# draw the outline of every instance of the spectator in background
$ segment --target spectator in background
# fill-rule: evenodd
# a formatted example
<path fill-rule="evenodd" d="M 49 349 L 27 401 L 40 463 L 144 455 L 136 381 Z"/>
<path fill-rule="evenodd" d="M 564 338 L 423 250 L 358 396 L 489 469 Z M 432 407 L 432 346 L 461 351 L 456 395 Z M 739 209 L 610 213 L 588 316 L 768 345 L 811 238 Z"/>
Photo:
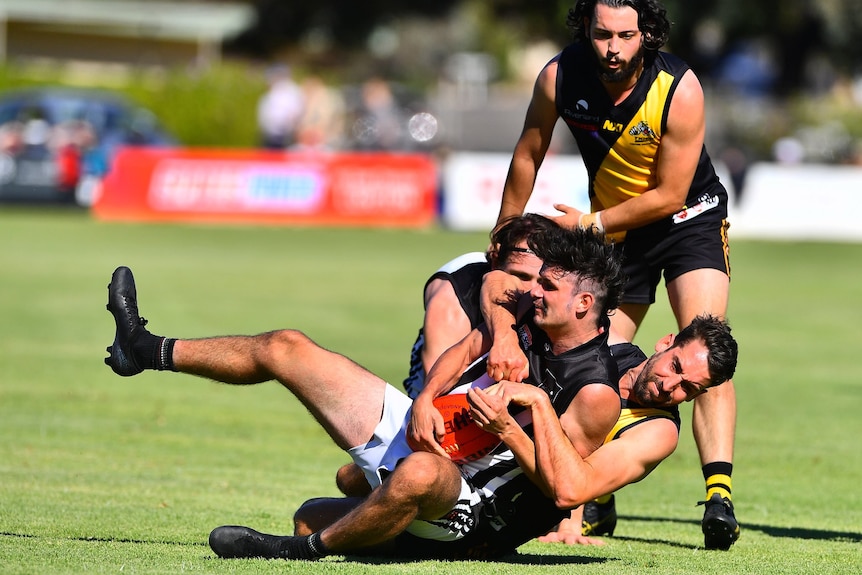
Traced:
<path fill-rule="evenodd" d="M 337 149 L 341 146 L 344 129 L 345 106 L 339 92 L 329 87 L 320 77 L 312 75 L 304 79 L 302 86 L 304 101 L 303 111 L 298 121 L 295 145 L 298 149 L 313 150 Z"/>
<path fill-rule="evenodd" d="M 0 153 L 2 153 L 14 156 L 19 154 L 23 149 L 25 145 L 23 136 L 24 128 L 24 124 L 18 120 L 13 120 L 0 125 Z"/>
<path fill-rule="evenodd" d="M 59 187 L 66 192 L 73 192 L 77 185 L 81 172 L 81 151 L 77 145 L 76 140 L 77 121 L 71 120 L 58 124 L 52 128 L 47 146 L 57 158 L 57 179 Z"/>
<path fill-rule="evenodd" d="M 367 80 L 362 86 L 359 116 L 354 123 L 353 127 L 354 137 L 362 149 L 379 150 L 389 150 L 399 148 L 403 138 L 401 111 L 390 86 L 387 81 L 380 77 L 375 76 Z"/>
<path fill-rule="evenodd" d="M 258 103 L 257 118 L 262 147 L 269 149 L 284 149 L 294 144 L 297 124 L 302 113 L 304 104 L 304 97 L 301 89 L 294 80 L 291 69 L 285 65 L 278 65 L 267 70 L 268 91 L 262 96 Z"/>
<path fill-rule="evenodd" d="M 76 200 L 79 205 L 86 206 L 92 205 L 100 194 L 102 181 L 109 169 L 109 159 L 106 149 L 100 143 L 99 138 L 92 124 L 85 120 L 76 121 L 73 136 L 74 145 L 79 149 L 81 166 L 80 174 L 75 193 Z"/>

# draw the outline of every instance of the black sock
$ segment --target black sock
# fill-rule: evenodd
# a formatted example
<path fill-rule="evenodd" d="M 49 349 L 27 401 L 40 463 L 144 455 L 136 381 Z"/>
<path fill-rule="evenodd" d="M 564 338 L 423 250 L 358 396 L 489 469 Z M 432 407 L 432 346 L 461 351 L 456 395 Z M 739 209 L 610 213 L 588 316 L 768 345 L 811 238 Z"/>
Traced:
<path fill-rule="evenodd" d="M 321 541 L 320 532 L 316 532 L 311 535 L 306 537 L 298 536 L 285 536 L 280 544 L 282 557 L 290 559 L 296 559 L 313 560 L 322 558 L 328 555 L 329 551 Z"/>
<path fill-rule="evenodd" d="M 309 548 L 316 558 L 321 558 L 327 556 L 329 552 L 328 548 L 323 544 L 320 531 L 310 535 L 307 539 Z"/>
<path fill-rule="evenodd" d="M 137 365 L 143 369 L 166 370 L 176 371 L 173 365 L 172 353 L 176 339 L 153 335 L 147 331 L 143 330 L 135 339 L 131 346 L 131 350 Z"/>

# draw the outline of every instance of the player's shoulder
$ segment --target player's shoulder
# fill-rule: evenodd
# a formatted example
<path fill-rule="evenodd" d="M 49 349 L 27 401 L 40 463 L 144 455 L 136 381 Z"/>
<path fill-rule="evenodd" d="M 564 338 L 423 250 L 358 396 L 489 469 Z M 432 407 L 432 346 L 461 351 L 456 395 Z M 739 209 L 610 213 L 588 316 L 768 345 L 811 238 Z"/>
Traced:
<path fill-rule="evenodd" d="M 614 343 L 609 346 L 610 354 L 616 363 L 620 374 L 624 373 L 630 369 L 639 365 L 647 358 L 646 354 L 636 345 L 630 342 Z"/>
<path fill-rule="evenodd" d="M 426 297 L 430 286 L 434 283 L 448 282 L 452 284 L 456 289 L 469 290 L 471 286 L 480 280 L 482 276 L 490 270 L 490 265 L 487 260 L 486 255 L 482 252 L 470 252 L 457 257 L 444 264 L 431 275 L 426 282 L 425 287 Z"/>
<path fill-rule="evenodd" d="M 690 69 L 690 67 L 686 61 L 677 55 L 670 52 L 662 51 L 655 51 L 652 60 L 661 67 L 672 72 L 684 72 Z"/>
<path fill-rule="evenodd" d="M 461 255 L 449 261 L 441 266 L 436 273 L 446 273 L 451 274 L 467 266 L 477 264 L 486 264 L 487 262 L 486 254 L 483 252 L 470 252 Z"/>

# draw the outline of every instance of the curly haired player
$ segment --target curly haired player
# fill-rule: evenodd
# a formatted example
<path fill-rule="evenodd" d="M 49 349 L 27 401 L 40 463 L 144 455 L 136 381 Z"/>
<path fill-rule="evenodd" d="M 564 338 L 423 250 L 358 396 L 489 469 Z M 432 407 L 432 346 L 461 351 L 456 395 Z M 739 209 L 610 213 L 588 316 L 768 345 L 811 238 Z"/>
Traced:
<path fill-rule="evenodd" d="M 660 50 L 669 37 L 670 26 L 664 7 L 656 0 L 577 0 L 566 18 L 575 40 L 545 65 L 537 78 L 521 134 L 515 146 L 503 191 L 498 223 L 524 210 L 557 122 L 561 117 L 575 138 L 590 179 L 591 214 L 561 204 L 556 207 L 563 213 L 554 219 L 564 226 L 595 226 L 612 236 L 624 258 L 628 279 L 623 302 L 611 321 L 614 329 L 630 342 L 655 299 L 657 286 L 663 273 L 669 301 L 680 330 L 701 313 L 723 316 L 727 310 L 730 277 L 726 190 L 719 180 L 704 145 L 705 119 L 703 90 L 694 72 L 678 57 Z M 729 549 L 740 533 L 731 502 L 731 480 L 737 403 L 733 381 L 714 392 L 700 397 L 694 403 L 692 425 L 706 485 L 706 506 L 701 524 L 707 549 Z"/>

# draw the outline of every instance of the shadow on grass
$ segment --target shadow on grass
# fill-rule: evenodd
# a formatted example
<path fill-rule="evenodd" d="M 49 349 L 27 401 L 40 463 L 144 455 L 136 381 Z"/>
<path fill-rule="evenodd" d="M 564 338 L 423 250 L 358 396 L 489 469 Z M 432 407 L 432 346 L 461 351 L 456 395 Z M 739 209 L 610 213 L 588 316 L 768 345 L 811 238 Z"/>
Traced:
<path fill-rule="evenodd" d="M 461 560 L 452 561 L 453 563 L 458 562 L 475 561 L 485 563 L 503 563 L 517 565 L 546 566 L 565 565 L 582 565 L 602 563 L 616 560 L 611 558 L 552 555 L 528 554 L 519 553 L 493 559 Z M 373 565 L 416 563 L 427 561 L 434 561 L 434 559 L 416 559 L 380 556 L 358 556 L 350 555 L 345 557 L 345 561 Z"/>
<path fill-rule="evenodd" d="M 126 538 L 108 537 L 83 536 L 79 537 L 64 537 L 41 535 L 37 535 L 22 533 L 0 532 L 0 537 L 28 538 L 39 539 L 51 539 L 75 541 L 90 542 L 119 543 L 172 545 L 183 546 L 199 546 L 208 547 L 208 542 L 184 542 L 161 540 L 147 540 Z"/>
<path fill-rule="evenodd" d="M 772 537 L 785 538 L 792 538 L 810 540 L 820 540 L 855 543 L 862 542 L 862 533 L 858 533 L 843 531 L 823 530 L 800 527 L 780 527 L 767 525 L 753 524 L 744 522 L 739 525 L 743 531 L 748 530 L 759 531 Z M 626 520 L 652 522 L 665 522 L 691 524 L 700 527 L 700 521 L 655 517 L 633 516 L 626 516 L 620 515 L 619 520 Z M 674 543 L 662 541 L 667 544 L 681 546 Z M 636 538 L 630 539 L 641 540 Z"/>
<path fill-rule="evenodd" d="M 799 527 L 781 527 L 766 525 L 743 523 L 741 529 L 759 531 L 772 537 L 857 543 L 862 542 L 862 533 L 842 531 L 814 529 Z M 492 560 L 490 562 L 524 565 L 584 565 L 602 563 L 615 560 L 611 558 L 517 553 Z M 205 542 L 193 543 L 170 541 L 160 541 L 102 537 L 71 537 L 70 540 L 142 544 L 157 544 L 191 546 L 208 546 Z M 345 561 L 373 565 L 420 562 L 428 559 L 413 559 L 376 556 L 365 556 L 347 555 Z M 656 544 L 686 549 L 694 549 L 698 547 L 676 541 L 628 536 L 615 536 L 616 540 Z M 620 515 L 619 519 L 627 521 L 664 522 L 693 525 L 699 528 L 700 522 L 695 520 L 656 517 Z M 0 532 L 1 537 L 40 538 L 35 535 L 22 533 Z"/>
<path fill-rule="evenodd" d="M 517 553 L 490 560 L 480 560 L 484 562 L 504 563 L 520 565 L 582 565 L 607 562 L 614 559 L 590 557 L 531 554 Z M 129 538 L 99 537 L 50 537 L 54 539 L 63 539 L 73 541 L 140 544 L 144 545 L 151 544 L 202 547 L 208 546 L 207 542 L 185 542 L 158 540 L 145 540 Z M 418 559 L 378 556 L 368 556 L 346 555 L 345 561 L 365 564 L 376 565 L 403 563 L 416 563 L 434 559 Z M 0 532 L 0 537 L 31 538 L 38 539 L 44 536 L 22 533 Z M 212 557 L 215 561 L 218 557 Z"/>

